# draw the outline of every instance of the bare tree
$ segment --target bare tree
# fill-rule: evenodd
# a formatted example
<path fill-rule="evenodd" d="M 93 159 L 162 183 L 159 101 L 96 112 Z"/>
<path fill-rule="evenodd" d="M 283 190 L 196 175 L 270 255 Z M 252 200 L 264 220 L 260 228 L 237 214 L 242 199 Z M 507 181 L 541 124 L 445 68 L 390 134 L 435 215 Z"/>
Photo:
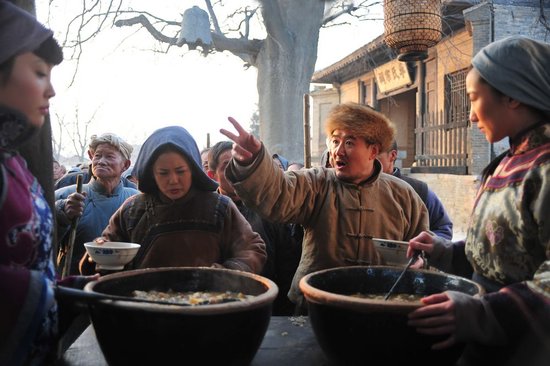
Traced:
<path fill-rule="evenodd" d="M 275 0 L 239 1 L 240 7 L 233 9 L 222 0 L 204 0 L 209 17 L 213 45 L 202 47 L 202 53 L 209 54 L 222 51 L 229 51 L 243 60 L 246 66 L 256 67 L 258 72 L 257 88 L 258 87 L 260 119 L 260 137 L 272 152 L 281 153 L 293 160 L 303 160 L 303 95 L 308 92 L 316 60 L 320 27 L 337 24 L 335 19 L 345 19 L 341 22 L 351 21 L 355 18 L 368 20 L 372 6 L 380 4 L 380 1 L 368 0 L 357 1 L 345 0 L 332 1 L 314 0 Z M 145 9 L 137 10 L 125 5 L 124 0 L 96 1 L 83 2 L 81 14 L 77 15 L 70 24 L 65 45 L 73 48 L 76 59 L 82 51 L 84 43 L 112 24 L 118 27 L 138 26 L 145 30 L 168 51 L 174 46 L 188 45 L 191 50 L 197 46 L 186 41 L 178 42 L 182 21 L 164 19 Z M 219 21 L 217 14 L 222 11 L 226 14 L 223 24 Z M 160 9 L 158 2 L 150 2 L 149 8 Z M 262 39 L 252 37 L 253 33 L 265 35 Z"/>
<path fill-rule="evenodd" d="M 57 128 L 57 132 L 58 140 L 55 134 L 52 133 L 52 142 L 53 158 L 59 162 L 63 148 L 63 132 L 68 129 L 64 121 L 64 117 L 59 115 L 58 113 L 55 113 L 57 123 L 52 123 L 52 131 L 55 125 Z"/>
<path fill-rule="evenodd" d="M 72 128 L 69 137 L 73 146 L 75 153 L 79 157 L 80 161 L 84 161 L 87 157 L 86 155 L 88 147 L 89 131 L 91 125 L 94 121 L 97 110 L 96 110 L 91 117 L 86 120 L 80 120 L 80 113 L 78 108 L 75 108 L 74 115 L 74 119 L 72 122 Z"/>
<path fill-rule="evenodd" d="M 79 108 L 78 107 L 74 109 L 74 116 L 71 123 L 65 121 L 65 116 L 62 116 L 57 113 L 55 114 L 56 118 L 52 123 L 52 128 L 56 127 L 58 131 L 57 135 L 59 140 L 59 142 L 53 134 L 52 136 L 53 156 L 56 160 L 60 159 L 62 152 L 66 148 L 62 143 L 64 135 L 68 137 L 73 148 L 76 157 L 81 161 L 87 159 L 86 155 L 88 147 L 89 131 L 92 126 L 95 119 L 95 116 L 99 108 L 86 120 L 82 120 L 81 117 Z"/>

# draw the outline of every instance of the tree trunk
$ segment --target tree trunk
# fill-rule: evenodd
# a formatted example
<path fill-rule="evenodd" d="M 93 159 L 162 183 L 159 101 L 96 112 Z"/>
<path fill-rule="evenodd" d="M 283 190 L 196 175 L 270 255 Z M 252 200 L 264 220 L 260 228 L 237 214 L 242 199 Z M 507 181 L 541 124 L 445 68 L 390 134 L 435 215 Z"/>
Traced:
<path fill-rule="evenodd" d="M 277 153 L 290 160 L 304 162 L 303 103 L 303 95 L 309 92 L 309 87 L 314 70 L 317 54 L 317 47 L 324 6 L 324 1 L 311 1 L 279 0 L 279 7 L 281 11 L 281 23 L 273 26 L 278 28 L 276 33 L 267 25 L 268 35 L 257 58 L 256 66 L 258 70 L 257 84 L 259 97 L 260 125 L 260 138 L 272 154 Z M 264 18 L 274 15 L 265 13 Z"/>

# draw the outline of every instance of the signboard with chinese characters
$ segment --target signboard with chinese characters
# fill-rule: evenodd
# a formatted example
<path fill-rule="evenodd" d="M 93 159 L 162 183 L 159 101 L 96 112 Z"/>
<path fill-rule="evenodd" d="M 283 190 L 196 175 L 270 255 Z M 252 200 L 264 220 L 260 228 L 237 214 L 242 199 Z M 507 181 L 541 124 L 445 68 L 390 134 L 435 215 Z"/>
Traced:
<path fill-rule="evenodd" d="M 396 60 L 383 64 L 383 66 L 379 67 L 374 70 L 377 84 L 380 92 L 384 93 L 403 87 L 410 85 L 412 82 L 406 63 Z"/>

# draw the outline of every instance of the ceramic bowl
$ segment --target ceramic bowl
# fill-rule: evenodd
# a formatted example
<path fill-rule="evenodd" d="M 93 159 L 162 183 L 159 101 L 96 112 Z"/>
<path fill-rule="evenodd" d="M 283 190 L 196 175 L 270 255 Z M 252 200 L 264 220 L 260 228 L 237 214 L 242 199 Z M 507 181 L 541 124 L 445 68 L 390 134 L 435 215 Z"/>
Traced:
<path fill-rule="evenodd" d="M 275 283 L 264 277 L 243 271 L 205 267 L 167 267 L 124 271 L 103 276 L 98 280 L 87 284 L 81 294 L 94 294 L 94 297 L 81 296 L 88 304 L 91 320 L 100 346 L 109 365 L 168 365 L 172 364 L 193 365 L 211 365 L 238 366 L 249 365 L 260 346 L 268 327 L 271 316 L 273 302 L 277 296 L 278 288 Z M 193 306 L 185 306 L 104 299 L 100 296 L 131 297 L 134 290 L 149 291 L 174 291 L 178 292 L 215 291 L 241 292 L 254 297 L 245 301 Z"/>
<path fill-rule="evenodd" d="M 141 245 L 135 243 L 121 242 L 107 242 L 100 244 L 93 242 L 89 242 L 84 244 L 86 251 L 97 264 L 97 269 L 102 270 L 122 270 L 126 264 L 130 262 L 136 255 Z"/>
<path fill-rule="evenodd" d="M 464 348 L 464 344 L 457 344 L 453 347 L 438 351 L 430 350 L 433 344 L 446 338 L 417 333 L 416 329 L 407 325 L 407 314 L 423 305 L 414 295 L 421 297 L 450 290 L 462 292 L 472 295 L 484 294 L 484 290 L 479 284 L 467 279 L 441 272 L 411 269 L 406 272 L 392 296 L 387 301 L 377 296 L 387 293 L 401 273 L 404 268 L 388 266 L 352 266 L 323 270 L 306 275 L 300 282 L 300 287 L 308 303 L 309 317 L 317 339 L 325 354 L 337 364 L 350 365 L 366 365 L 373 359 L 381 360 L 383 365 L 403 365 L 410 364 L 412 360 L 421 360 L 423 365 L 454 365 Z M 364 295 L 378 295 L 372 297 L 357 297 L 358 294 Z M 405 299 L 413 294 L 412 299 Z M 406 297 L 401 300 L 398 295 Z"/>

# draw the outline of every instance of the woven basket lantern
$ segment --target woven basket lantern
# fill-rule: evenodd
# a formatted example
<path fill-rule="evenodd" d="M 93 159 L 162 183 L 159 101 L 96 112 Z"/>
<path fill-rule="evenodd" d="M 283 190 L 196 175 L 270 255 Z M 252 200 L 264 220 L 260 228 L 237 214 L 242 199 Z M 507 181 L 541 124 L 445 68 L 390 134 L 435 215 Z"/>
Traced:
<path fill-rule="evenodd" d="M 411 61 L 422 60 L 426 58 L 428 49 L 438 43 L 442 35 L 441 8 L 441 0 L 384 0 L 384 40 L 389 47 L 396 49 L 399 53 L 398 59 L 401 61 Z"/>

